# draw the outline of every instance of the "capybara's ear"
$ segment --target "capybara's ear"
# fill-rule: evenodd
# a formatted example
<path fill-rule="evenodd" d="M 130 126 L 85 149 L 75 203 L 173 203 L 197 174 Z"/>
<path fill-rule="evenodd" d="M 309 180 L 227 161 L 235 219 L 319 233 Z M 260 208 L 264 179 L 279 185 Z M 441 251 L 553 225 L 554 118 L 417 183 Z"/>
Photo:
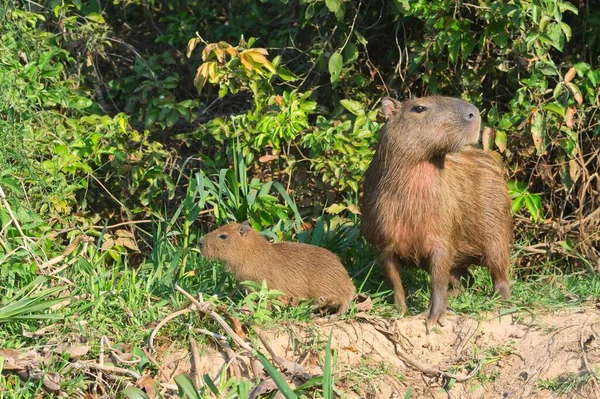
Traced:
<path fill-rule="evenodd" d="M 248 235 L 249 232 L 252 228 L 248 220 L 246 220 L 240 224 L 240 226 L 238 230 L 240 235 L 244 237 Z"/>
<path fill-rule="evenodd" d="M 381 101 L 381 110 L 386 119 L 390 119 L 402 106 L 402 103 L 399 101 L 390 97 L 384 97 Z"/>

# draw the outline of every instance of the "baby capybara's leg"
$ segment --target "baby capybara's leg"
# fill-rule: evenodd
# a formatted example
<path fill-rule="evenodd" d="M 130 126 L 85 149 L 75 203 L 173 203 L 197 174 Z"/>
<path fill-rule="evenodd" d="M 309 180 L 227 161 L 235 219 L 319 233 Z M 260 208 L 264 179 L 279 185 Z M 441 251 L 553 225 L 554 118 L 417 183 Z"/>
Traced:
<path fill-rule="evenodd" d="M 398 308 L 401 314 L 405 313 L 407 308 L 406 303 L 405 295 L 399 271 L 398 258 L 393 254 L 387 253 L 380 256 L 380 261 L 384 276 L 389 285 L 394 291 L 394 302 Z"/>

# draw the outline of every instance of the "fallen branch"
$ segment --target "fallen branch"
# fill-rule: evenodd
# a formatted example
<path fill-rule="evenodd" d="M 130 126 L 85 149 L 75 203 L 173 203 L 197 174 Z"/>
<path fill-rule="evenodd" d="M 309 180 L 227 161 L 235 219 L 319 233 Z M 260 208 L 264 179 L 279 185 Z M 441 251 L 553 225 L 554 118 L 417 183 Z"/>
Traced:
<path fill-rule="evenodd" d="M 75 362 L 77 363 L 72 363 L 72 367 L 76 368 L 86 368 L 103 372 L 121 375 L 126 375 L 130 377 L 135 378 L 136 380 L 141 378 L 141 375 L 131 370 L 119 367 L 112 366 L 106 365 L 102 365 L 98 363 L 85 363 Z"/>
<path fill-rule="evenodd" d="M 183 309 L 175 312 L 169 315 L 164 319 L 160 322 L 158 324 L 154 329 L 151 334 L 149 340 L 149 346 L 151 350 L 151 351 L 155 352 L 155 350 L 153 342 L 158 330 L 171 320 L 183 314 L 189 313 L 193 311 L 190 309 Z"/>
<path fill-rule="evenodd" d="M 400 348 L 401 346 L 399 341 L 394 337 L 394 333 L 376 326 L 374 326 L 376 330 L 380 331 L 383 334 L 394 344 L 396 354 L 407 364 L 423 374 L 446 378 L 447 379 L 453 379 L 458 382 L 464 382 L 472 378 L 477 374 L 483 364 L 479 361 L 477 365 L 467 376 L 461 376 L 443 371 L 439 369 L 423 365 L 419 361 L 408 356 Z"/>
<path fill-rule="evenodd" d="M 196 307 L 199 311 L 209 316 L 215 320 L 239 346 L 246 350 L 251 354 L 255 353 L 254 352 L 253 348 L 238 336 L 231 327 L 227 324 L 223 318 L 214 311 L 211 304 L 207 302 L 200 302 L 186 291 L 176 284 L 175 289 L 188 298 Z"/>
<path fill-rule="evenodd" d="M 28 252 L 35 258 L 38 264 L 41 264 L 41 259 L 33 251 L 29 245 L 29 243 L 34 243 L 32 239 L 24 233 L 18 220 L 14 214 L 10 205 L 8 202 L 6 195 L 2 187 L 0 185 L 0 196 L 1 200 L 9 215 L 13 224 L 16 228 L 21 236 L 23 240 L 23 245 Z"/>
<path fill-rule="evenodd" d="M 580 338 L 579 342 L 582 353 L 582 356 L 585 367 L 592 381 L 593 386 L 594 396 L 598 399 L 600 398 L 600 393 L 599 395 L 600 389 L 595 372 L 593 372 L 589 364 L 584 343 L 583 337 L 583 333 L 587 325 L 590 318 L 595 315 L 590 315 L 586 320 L 583 325 L 580 331 Z"/>
<path fill-rule="evenodd" d="M 195 386 L 199 388 L 203 386 L 203 383 L 200 368 L 200 356 L 198 350 L 196 341 L 191 337 L 190 343 L 195 374 L 194 377 Z"/>

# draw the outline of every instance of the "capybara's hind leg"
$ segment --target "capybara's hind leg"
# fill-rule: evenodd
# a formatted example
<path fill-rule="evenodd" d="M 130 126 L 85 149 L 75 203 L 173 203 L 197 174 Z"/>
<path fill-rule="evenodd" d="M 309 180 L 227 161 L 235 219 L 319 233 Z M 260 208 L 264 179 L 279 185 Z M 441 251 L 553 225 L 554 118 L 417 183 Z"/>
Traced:
<path fill-rule="evenodd" d="M 509 259 L 508 254 L 499 256 L 497 254 L 494 258 L 490 257 L 486 257 L 484 261 L 490 272 L 495 291 L 505 300 L 509 299 L 510 295 L 510 291 L 508 271 L 510 262 Z"/>
<path fill-rule="evenodd" d="M 401 314 L 405 313 L 407 308 L 405 295 L 399 271 L 398 258 L 394 254 L 388 253 L 382 255 L 380 259 L 381 266 L 386 280 L 390 286 L 394 291 L 394 302 L 398 308 Z"/>
<path fill-rule="evenodd" d="M 448 296 L 452 297 L 458 294 L 461 289 L 465 289 L 471 286 L 473 279 L 473 275 L 469 272 L 468 267 L 463 267 L 455 268 L 450 271 L 450 282 L 448 292 Z"/>

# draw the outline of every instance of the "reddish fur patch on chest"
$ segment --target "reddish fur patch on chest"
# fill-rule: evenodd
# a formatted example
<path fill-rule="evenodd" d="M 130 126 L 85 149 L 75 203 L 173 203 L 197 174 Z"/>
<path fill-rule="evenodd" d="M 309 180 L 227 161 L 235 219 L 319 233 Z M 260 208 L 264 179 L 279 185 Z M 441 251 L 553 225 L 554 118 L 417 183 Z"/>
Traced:
<path fill-rule="evenodd" d="M 403 258 L 423 258 L 429 256 L 436 247 L 439 241 L 439 216 L 440 206 L 438 198 L 440 171 L 433 163 L 422 163 L 405 172 L 401 186 L 396 198 L 389 198 L 390 201 L 400 201 L 397 211 L 388 224 L 386 235 L 392 239 L 390 243 L 393 247 L 393 251 Z"/>

